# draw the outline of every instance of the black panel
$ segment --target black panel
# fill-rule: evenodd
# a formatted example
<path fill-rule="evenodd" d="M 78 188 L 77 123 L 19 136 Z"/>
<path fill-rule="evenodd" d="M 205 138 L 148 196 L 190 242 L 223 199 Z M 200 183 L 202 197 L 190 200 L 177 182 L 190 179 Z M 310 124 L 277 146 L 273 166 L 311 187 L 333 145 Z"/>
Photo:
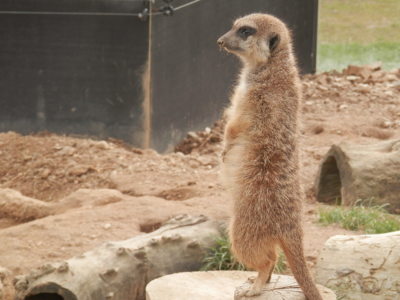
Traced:
<path fill-rule="evenodd" d="M 20 15 L 0 15 L 0 64 L 2 72 L 0 74 L 0 130 L 13 130 L 24 133 L 46 129 L 55 132 L 93 135 L 101 137 L 113 136 L 139 145 L 141 141 L 142 121 L 141 72 L 148 55 L 148 24 L 135 17 L 107 16 L 63 16 L 41 15 Z M 79 5 L 75 4 L 75 9 L 79 11 Z"/>
<path fill-rule="evenodd" d="M 221 112 L 226 103 L 239 66 L 237 59 L 218 50 L 216 39 L 229 29 L 233 20 L 240 16 L 253 12 L 268 12 L 282 18 L 294 32 L 296 51 L 302 71 L 306 73 L 315 72 L 315 55 L 317 8 L 317 0 L 300 1 L 280 0 L 203 0 L 176 12 L 170 17 L 158 15 L 152 17 L 150 36 L 149 31 L 150 23 L 142 21 L 134 16 L 108 15 L 60 15 L 24 14 L 28 12 L 62 12 L 119 14 L 140 12 L 149 2 L 132 0 L 0 0 L 0 8 L 0 131 L 14 130 L 23 133 L 45 130 L 61 133 L 83 134 L 101 137 L 114 136 L 136 145 L 142 145 L 144 141 L 143 128 L 141 75 L 148 56 L 149 35 L 151 40 L 151 125 L 151 146 L 162 152 L 170 148 L 189 131 L 204 128 L 220 117 Z M 173 0 L 175 8 L 191 0 Z M 153 7 L 157 8 L 165 4 L 162 0 L 156 0 Z M 5 14 L 1 11 L 19 11 L 23 14 Z"/>
<path fill-rule="evenodd" d="M 152 99 L 153 103 L 152 124 L 152 146 L 160 150 L 169 149 L 190 130 L 197 130 L 209 125 L 219 117 L 223 108 L 228 101 L 229 93 L 238 71 L 238 63 L 236 58 L 219 51 L 216 42 L 218 37 L 230 29 L 233 20 L 240 16 L 254 12 L 264 12 L 272 14 L 284 20 L 293 31 L 295 40 L 295 47 L 300 67 L 304 73 L 315 72 L 315 48 L 317 0 L 302 1 L 280 0 L 204 0 L 177 12 L 172 17 L 156 16 L 152 18 Z M 174 5 L 178 6 L 189 1 L 187 0 L 174 1 Z M 156 5 L 160 5 L 161 1 L 156 1 Z"/>
<path fill-rule="evenodd" d="M 29 11 L 64 12 L 94 12 L 135 13 L 139 11 L 143 8 L 145 1 L 137 0 L 0 0 L 0 11 Z"/>

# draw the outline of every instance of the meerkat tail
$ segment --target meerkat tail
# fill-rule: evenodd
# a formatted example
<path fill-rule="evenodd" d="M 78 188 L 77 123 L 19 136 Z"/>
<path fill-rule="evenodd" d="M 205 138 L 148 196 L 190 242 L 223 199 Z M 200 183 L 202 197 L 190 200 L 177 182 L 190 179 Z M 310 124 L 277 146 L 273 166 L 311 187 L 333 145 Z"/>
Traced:
<path fill-rule="evenodd" d="M 304 255 L 303 250 L 302 240 L 299 233 L 299 237 L 295 238 L 281 239 L 281 246 L 285 254 L 290 267 L 294 276 L 301 288 L 303 292 L 308 300 L 323 300 L 321 295 L 313 281 L 307 267 Z"/>

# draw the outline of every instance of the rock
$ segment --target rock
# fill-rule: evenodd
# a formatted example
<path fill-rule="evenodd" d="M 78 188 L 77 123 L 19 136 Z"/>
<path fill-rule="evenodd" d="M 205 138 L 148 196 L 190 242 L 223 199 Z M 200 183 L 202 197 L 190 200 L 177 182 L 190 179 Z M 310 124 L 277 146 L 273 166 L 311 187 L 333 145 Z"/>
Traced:
<path fill-rule="evenodd" d="M 373 73 L 376 73 L 381 72 L 381 63 L 378 62 L 373 64 L 369 65 L 360 66 L 350 65 L 345 69 L 343 73 L 349 75 L 353 75 L 362 77 L 365 81 L 367 79 L 372 75 L 373 77 Z"/>
<path fill-rule="evenodd" d="M 362 77 L 364 79 L 368 79 L 372 73 L 373 71 L 370 67 L 366 66 L 361 66 L 349 65 L 345 71 L 343 72 L 348 75 L 353 75 Z"/>
<path fill-rule="evenodd" d="M 242 284 L 251 276 L 255 276 L 256 272 L 236 271 L 211 271 L 207 272 L 188 272 L 169 275 L 151 281 L 146 288 L 146 300 L 179 300 L 183 299 L 198 300 L 208 300 L 212 299 L 221 300 L 243 299 L 254 300 L 279 300 L 283 299 L 288 300 L 305 300 L 304 296 L 293 277 L 284 275 L 273 275 L 271 282 L 266 288 L 262 295 L 253 297 L 239 297 L 235 296 L 235 288 L 238 292 L 242 288 L 246 288 L 250 283 Z M 336 298 L 333 292 L 326 288 L 319 286 L 324 300 L 332 300 Z"/>
<path fill-rule="evenodd" d="M 389 140 L 380 143 L 363 145 L 344 143 L 337 145 L 333 145 L 323 159 L 318 172 L 315 184 L 316 197 L 319 202 L 332 203 L 338 203 L 348 206 L 354 205 L 359 200 L 366 200 L 376 205 L 380 205 L 389 204 L 385 207 L 389 212 L 396 213 L 400 213 L 400 199 L 399 194 L 400 172 L 400 140 Z"/>
<path fill-rule="evenodd" d="M 0 218 L 4 217 L 13 219 L 17 221 L 25 222 L 33 220 L 47 216 L 51 213 L 51 207 L 48 203 L 22 195 L 20 192 L 15 190 L 6 188 L 7 189 L 0 189 Z"/>
<path fill-rule="evenodd" d="M 400 291 L 400 270 L 399 266 L 400 258 L 400 231 L 390 233 L 371 235 L 349 236 L 334 236 L 327 241 L 317 260 L 316 267 L 316 281 L 333 289 L 338 291 L 338 296 L 345 296 L 341 299 L 361 300 L 399 299 Z"/>
<path fill-rule="evenodd" d="M 47 264 L 27 275 L 15 279 L 16 300 L 27 300 L 36 295 L 37 299 L 46 295 L 55 299 L 61 297 L 65 300 L 106 300 L 110 299 L 117 300 L 145 300 L 145 286 L 151 280 L 166 274 L 177 272 L 198 270 L 201 266 L 207 249 L 215 246 L 215 239 L 221 235 L 221 223 L 209 220 L 204 216 L 193 217 L 185 215 L 180 215 L 171 220 L 154 232 L 141 235 L 125 241 L 109 242 L 93 250 L 64 262 Z"/>

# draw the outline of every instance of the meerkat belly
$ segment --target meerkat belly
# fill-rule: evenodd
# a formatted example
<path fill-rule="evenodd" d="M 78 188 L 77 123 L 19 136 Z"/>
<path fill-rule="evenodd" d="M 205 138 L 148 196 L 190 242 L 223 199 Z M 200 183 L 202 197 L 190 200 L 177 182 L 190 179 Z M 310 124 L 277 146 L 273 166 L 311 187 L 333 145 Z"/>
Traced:
<path fill-rule="evenodd" d="M 232 252 L 240 262 L 251 268 L 261 265 L 265 261 L 265 257 L 271 250 L 273 251 L 278 243 L 279 239 L 279 235 L 273 234 L 268 230 L 261 228 L 257 222 L 250 222 L 243 220 L 235 220 L 235 217 L 231 222 L 229 232 Z"/>

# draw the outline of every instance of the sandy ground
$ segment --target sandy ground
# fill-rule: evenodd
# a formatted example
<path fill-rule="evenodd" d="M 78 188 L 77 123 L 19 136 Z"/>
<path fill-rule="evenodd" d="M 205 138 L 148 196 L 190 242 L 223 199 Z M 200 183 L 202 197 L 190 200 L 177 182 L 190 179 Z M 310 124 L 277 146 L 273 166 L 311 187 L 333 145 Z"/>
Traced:
<path fill-rule="evenodd" d="M 152 150 L 140 150 L 115 140 L 102 141 L 54 135 L 47 133 L 25 136 L 10 132 L 0 134 L 0 189 L 14 189 L 26 196 L 43 201 L 54 207 L 47 217 L 24 222 L 13 214 L 12 208 L 2 209 L 0 204 L 0 266 L 11 271 L 10 277 L 24 273 L 47 262 L 60 261 L 79 254 L 110 240 L 121 240 L 156 229 L 164 220 L 181 213 L 200 214 L 228 221 L 231 202 L 218 180 L 219 166 L 221 121 L 213 128 L 198 132 L 192 132 L 177 148 L 180 152 L 161 155 Z M 302 183 L 307 196 L 304 202 L 305 247 L 307 259 L 311 267 L 324 243 L 329 237 L 338 234 L 355 234 L 334 226 L 322 227 L 316 223 L 318 208 L 313 195 L 313 185 L 319 163 L 332 144 L 347 141 L 358 143 L 371 143 L 385 139 L 400 138 L 400 69 L 384 73 L 374 66 L 366 69 L 349 69 L 343 73 L 329 73 L 303 77 L 304 103 L 302 114 L 303 124 L 301 132 L 302 168 Z"/>

